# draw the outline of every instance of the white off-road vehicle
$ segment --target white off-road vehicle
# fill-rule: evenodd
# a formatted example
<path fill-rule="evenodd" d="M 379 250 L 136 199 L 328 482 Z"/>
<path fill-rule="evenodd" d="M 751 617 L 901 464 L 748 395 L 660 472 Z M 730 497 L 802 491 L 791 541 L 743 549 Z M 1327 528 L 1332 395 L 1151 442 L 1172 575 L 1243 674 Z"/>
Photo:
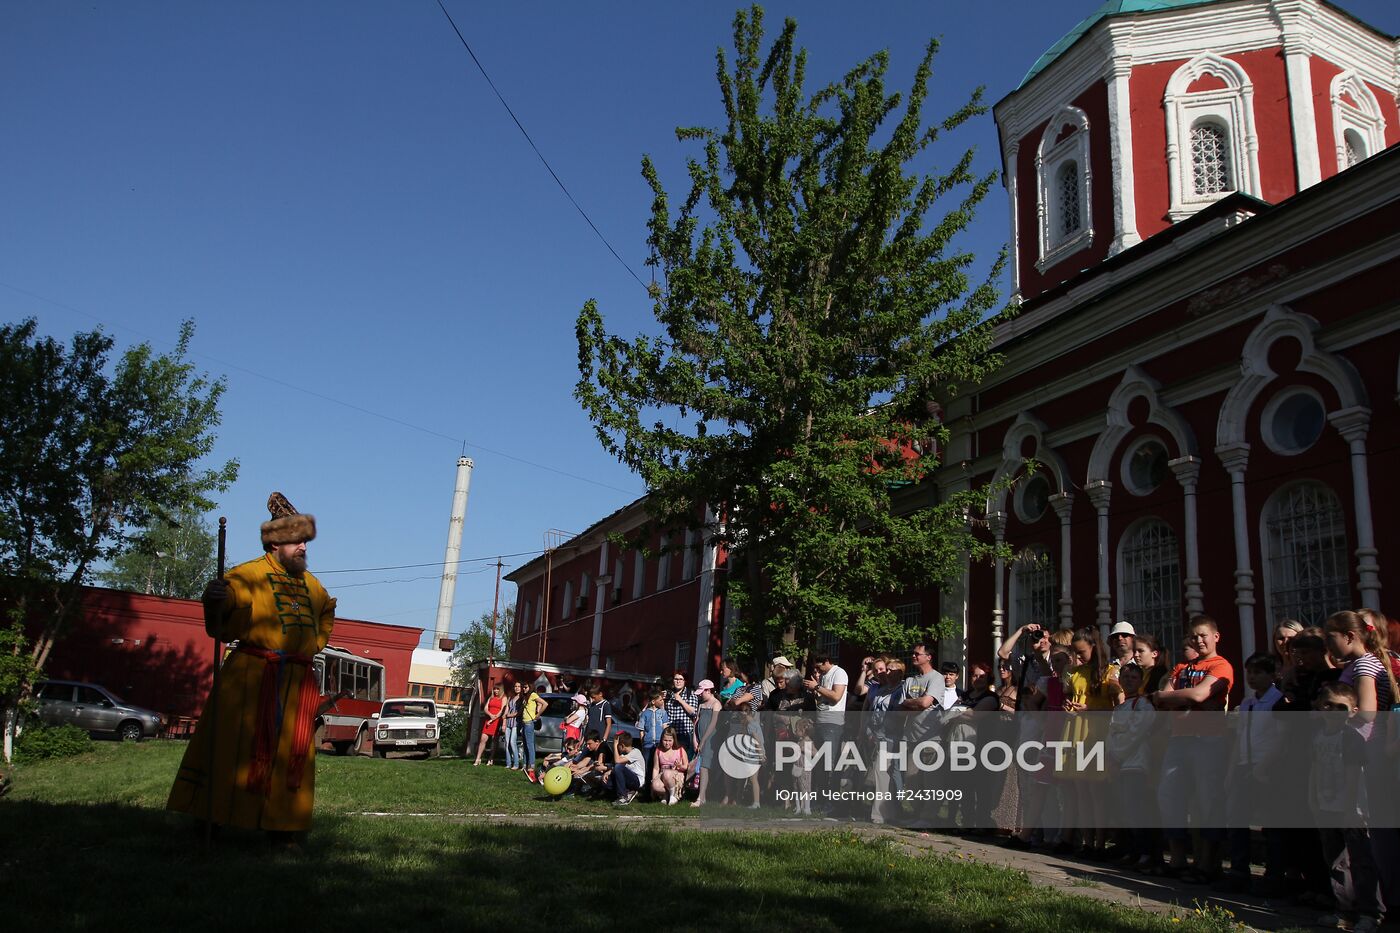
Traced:
<path fill-rule="evenodd" d="M 391 752 L 422 752 L 426 758 L 437 758 L 440 753 L 440 734 L 434 700 L 421 698 L 395 698 L 384 701 L 379 712 L 372 715 L 372 743 L 374 757 L 385 758 Z"/>

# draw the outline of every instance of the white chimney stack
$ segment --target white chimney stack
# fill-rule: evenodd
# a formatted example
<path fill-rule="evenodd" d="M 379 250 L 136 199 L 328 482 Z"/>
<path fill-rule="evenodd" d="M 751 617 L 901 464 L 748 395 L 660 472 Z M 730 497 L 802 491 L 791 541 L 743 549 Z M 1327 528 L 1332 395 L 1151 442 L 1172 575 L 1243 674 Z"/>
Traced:
<path fill-rule="evenodd" d="M 471 459 L 464 456 L 458 459 L 454 493 L 435 630 L 434 644 L 440 644 L 442 640 L 451 638 L 450 630 L 456 583 L 458 574 L 461 546 L 471 474 L 474 465 Z"/>

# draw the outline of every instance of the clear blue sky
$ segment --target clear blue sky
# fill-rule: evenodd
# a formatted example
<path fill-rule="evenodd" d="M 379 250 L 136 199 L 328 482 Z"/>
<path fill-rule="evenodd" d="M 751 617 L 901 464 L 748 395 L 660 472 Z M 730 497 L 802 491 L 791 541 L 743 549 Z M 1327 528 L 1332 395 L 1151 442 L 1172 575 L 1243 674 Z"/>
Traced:
<path fill-rule="evenodd" d="M 603 453 L 571 394 L 577 375 L 573 322 L 584 300 L 597 298 L 612 330 L 630 335 L 652 324 L 646 295 L 567 201 L 480 75 L 434 1 L 278 3 L 8 2 L 0 8 L 0 321 L 37 316 L 44 331 L 64 338 L 100 323 L 122 347 L 144 340 L 167 349 L 184 317 L 196 320 L 195 362 L 229 381 L 216 455 L 241 460 L 241 478 L 219 503 L 230 522 L 230 560 L 254 557 L 267 493 L 277 488 L 320 522 L 310 558 L 348 616 L 433 629 L 455 468 L 463 443 L 475 462 L 462 557 L 538 552 L 547 528 L 578 531 L 641 493 L 640 481 Z M 719 125 L 723 116 L 714 78 L 716 47 L 728 45 L 735 6 L 721 3 L 506 4 L 451 1 L 447 6 L 493 80 L 569 189 L 631 268 L 645 278 L 645 228 L 650 196 L 637 168 L 643 152 L 655 156 L 673 193 L 686 183 L 676 125 Z M 942 37 L 929 114 L 949 112 L 981 83 L 991 104 L 1013 89 L 1036 58 L 1097 5 L 1097 0 L 874 3 L 791 1 L 766 5 L 771 33 L 790 14 L 809 53 L 809 87 L 836 77 L 871 52 L 890 49 L 894 87 L 904 88 L 929 37 Z M 493 605 L 494 566 L 463 564 L 453 631 Z M 990 115 L 956 133 L 923 167 L 948 166 L 963 146 L 976 146 L 982 171 L 1000 166 Z M 988 260 L 1007 237 L 1005 194 L 997 187 L 966 243 Z M 1400 3 L 1356 0 L 1343 6 L 1381 30 L 1400 33 Z M 409 564 L 430 566 L 359 573 L 327 572 Z"/>

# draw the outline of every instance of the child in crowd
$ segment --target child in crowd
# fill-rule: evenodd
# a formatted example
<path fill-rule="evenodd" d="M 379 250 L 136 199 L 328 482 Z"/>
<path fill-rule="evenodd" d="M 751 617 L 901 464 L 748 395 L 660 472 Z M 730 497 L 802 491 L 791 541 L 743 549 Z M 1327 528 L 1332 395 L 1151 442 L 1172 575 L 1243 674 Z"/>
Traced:
<path fill-rule="evenodd" d="M 606 779 L 615 797 L 614 806 L 624 806 L 631 804 L 645 780 L 645 762 L 641 750 L 633 746 L 633 740 L 629 733 L 621 732 L 616 737 L 613 744 L 614 754 L 614 763 Z"/>
<path fill-rule="evenodd" d="M 1216 880 L 1225 836 L 1221 826 L 1223 795 L 1219 792 L 1224 782 L 1229 753 L 1223 715 L 1185 716 L 1186 710 L 1223 714 L 1234 679 L 1233 666 L 1218 653 L 1220 634 L 1217 622 L 1207 614 L 1191 618 L 1185 630 L 1188 662 L 1177 665 L 1163 689 L 1152 696 L 1156 709 L 1173 711 L 1170 726 L 1171 736 L 1164 759 L 1158 790 L 1158 800 L 1163 819 L 1170 828 L 1165 831 L 1171 851 L 1171 864 L 1162 870 L 1193 884 Z M 1192 824 L 1199 829 L 1201 843 L 1196 865 L 1187 867 L 1188 813 Z"/>
<path fill-rule="evenodd" d="M 664 730 L 670 725 L 670 717 L 665 708 L 665 695 L 662 691 L 656 690 L 650 694 L 648 705 L 641 713 L 636 724 L 641 739 L 643 755 L 646 762 L 646 774 L 652 774 L 654 756 Z"/>
<path fill-rule="evenodd" d="M 1338 682 L 1325 685 L 1319 693 L 1316 710 L 1334 714 L 1314 738 L 1308 786 L 1310 799 L 1322 838 L 1324 859 L 1333 867 L 1337 912 L 1320 918 L 1318 925 L 1334 927 L 1344 926 L 1356 933 L 1374 933 L 1378 928 L 1381 915 L 1377 874 L 1366 829 L 1360 825 L 1361 765 L 1365 755 L 1365 742 L 1358 727 L 1359 697 L 1354 685 Z M 1350 884 L 1337 883 L 1338 862 L 1344 851 L 1349 858 Z M 1350 891 L 1349 900 L 1339 895 L 1341 891 Z"/>
<path fill-rule="evenodd" d="M 613 731 L 614 718 L 611 705 L 604 697 L 603 687 L 595 684 L 589 692 L 590 701 L 587 707 L 587 716 L 586 727 L 587 731 L 597 731 L 604 743 L 608 743 Z"/>
<path fill-rule="evenodd" d="M 1154 794 L 1144 790 L 1153 787 L 1147 775 L 1155 774 L 1154 747 L 1153 741 L 1157 719 L 1152 702 L 1143 693 L 1145 678 L 1143 669 L 1135 660 L 1121 665 L 1118 681 L 1123 693 L 1109 720 L 1108 753 L 1117 770 L 1118 812 L 1126 816 L 1124 823 L 1129 826 L 1123 861 L 1135 870 L 1148 871 L 1160 863 L 1161 843 L 1159 831 L 1146 825 L 1155 822 L 1156 803 Z"/>
<path fill-rule="evenodd" d="M 562 730 L 564 739 L 582 740 L 583 728 L 587 718 L 587 711 L 588 699 L 582 694 L 577 694 L 573 696 L 573 707 L 563 721 Z"/>
<path fill-rule="evenodd" d="M 675 730 L 668 726 L 662 730 L 659 742 L 652 757 L 651 788 L 654 799 L 664 800 L 667 805 L 673 805 L 681 799 L 684 789 L 685 774 L 689 763 L 685 751 L 680 745 Z"/>
<path fill-rule="evenodd" d="M 1160 690 L 1170 675 L 1170 666 L 1164 657 L 1159 641 L 1154 635 L 1145 632 L 1134 635 L 1133 660 L 1137 663 L 1143 675 L 1140 695 L 1146 697 Z"/>
<path fill-rule="evenodd" d="M 1282 699 L 1282 693 L 1274 684 L 1279 665 L 1272 654 L 1256 653 L 1245 661 L 1245 677 L 1249 690 L 1238 711 L 1240 717 L 1225 788 L 1231 827 L 1227 832 L 1231 863 L 1230 873 L 1216 884 L 1216 890 L 1276 895 L 1282 892 L 1284 865 L 1283 837 L 1279 830 L 1265 827 L 1265 877 L 1257 886 L 1252 883 L 1250 863 L 1251 845 L 1250 825 L 1258 825 L 1250 814 L 1260 800 L 1273 799 L 1275 782 L 1285 778 L 1285 771 L 1280 768 L 1284 737 L 1272 710 Z"/>
<path fill-rule="evenodd" d="M 561 752 L 549 754 L 542 759 L 540 766 L 542 773 L 547 772 L 554 767 L 572 762 L 580 753 L 582 746 L 581 740 L 577 738 L 567 737 L 562 740 L 562 748 Z"/>

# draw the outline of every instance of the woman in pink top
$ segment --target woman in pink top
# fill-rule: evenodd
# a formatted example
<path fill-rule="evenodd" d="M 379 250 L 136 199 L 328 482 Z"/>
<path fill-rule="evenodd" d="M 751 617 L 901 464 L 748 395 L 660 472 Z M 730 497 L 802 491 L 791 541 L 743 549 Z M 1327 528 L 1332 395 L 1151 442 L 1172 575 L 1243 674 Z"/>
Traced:
<path fill-rule="evenodd" d="M 685 751 L 680 745 L 675 730 L 668 726 L 663 730 L 658 747 L 653 759 L 653 772 L 651 786 L 655 800 L 664 798 L 667 805 L 672 805 L 680 800 L 683 790 L 685 775 L 689 763 Z"/>

